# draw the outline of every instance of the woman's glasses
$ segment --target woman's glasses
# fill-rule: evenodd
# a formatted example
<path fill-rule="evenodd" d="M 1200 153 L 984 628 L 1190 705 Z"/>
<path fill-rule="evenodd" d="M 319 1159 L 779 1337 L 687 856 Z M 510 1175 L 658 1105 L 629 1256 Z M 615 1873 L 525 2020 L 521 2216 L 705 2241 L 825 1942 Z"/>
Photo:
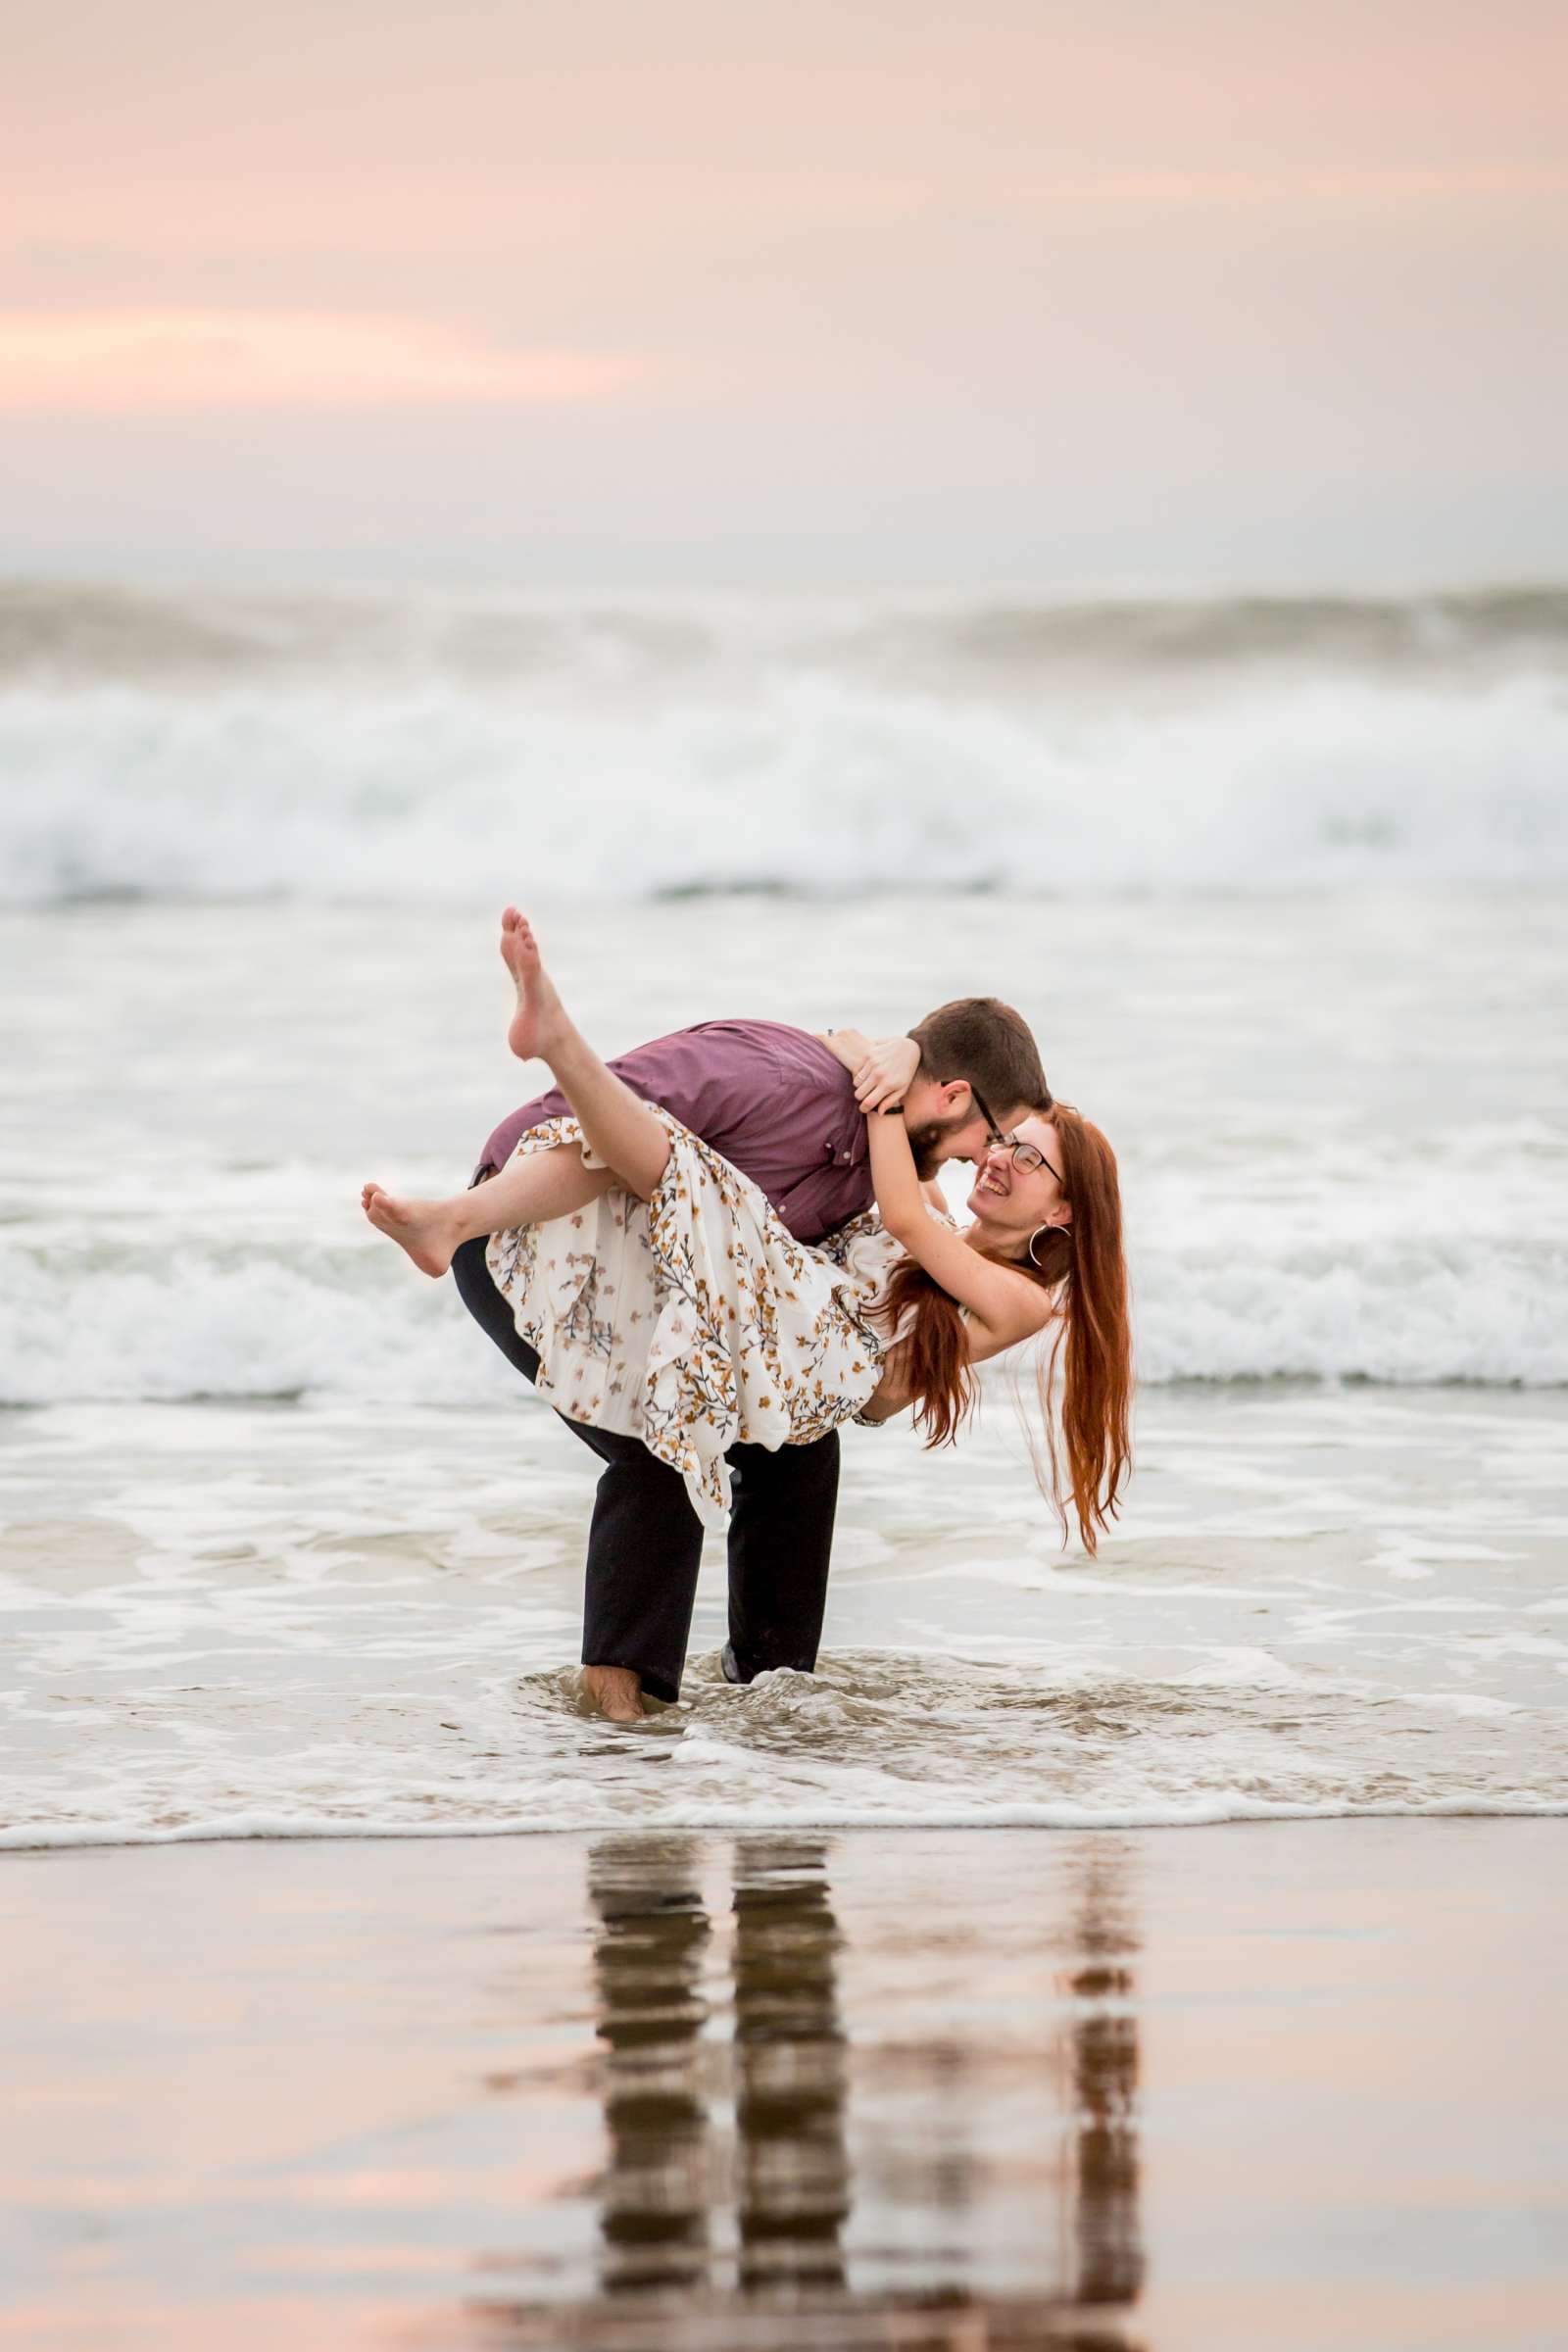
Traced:
<path fill-rule="evenodd" d="M 971 1096 L 987 1125 L 988 1141 L 994 1149 L 1004 1152 L 1007 1154 L 1015 1170 L 1021 1173 L 1032 1173 L 1044 1168 L 1049 1170 L 1065 1192 L 1064 1179 L 1043 1151 L 1031 1143 L 1002 1134 L 984 1099 L 970 1081 Z"/>
<path fill-rule="evenodd" d="M 1039 1148 L 1025 1141 L 1002 1139 L 1002 1149 L 1006 1151 L 1014 1168 L 1023 1173 L 1032 1173 L 1044 1168 L 1049 1170 L 1064 1190 L 1064 1181 L 1055 1167 Z"/>

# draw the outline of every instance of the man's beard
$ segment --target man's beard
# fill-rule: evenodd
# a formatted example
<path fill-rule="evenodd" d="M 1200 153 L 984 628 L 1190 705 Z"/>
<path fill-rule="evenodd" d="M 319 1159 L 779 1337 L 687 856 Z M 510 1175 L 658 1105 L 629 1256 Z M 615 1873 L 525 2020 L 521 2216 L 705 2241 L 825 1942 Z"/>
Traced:
<path fill-rule="evenodd" d="M 951 1137 L 968 1121 L 969 1113 L 961 1118 L 945 1123 L 933 1122 L 908 1131 L 908 1141 L 919 1180 L 923 1183 L 934 1179 L 949 1155 L 946 1148 Z"/>

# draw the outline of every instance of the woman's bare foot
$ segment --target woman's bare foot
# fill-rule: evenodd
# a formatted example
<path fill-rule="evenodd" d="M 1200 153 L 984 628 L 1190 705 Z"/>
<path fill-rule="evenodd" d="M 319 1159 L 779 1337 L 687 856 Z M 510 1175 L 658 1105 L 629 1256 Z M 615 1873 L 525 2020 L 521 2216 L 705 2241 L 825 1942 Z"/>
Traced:
<path fill-rule="evenodd" d="M 640 1679 L 634 1671 L 622 1667 L 589 1665 L 583 1669 L 583 1687 L 586 1694 L 610 1721 L 626 1723 L 641 1722 L 648 1710 L 643 1699 Z"/>
<path fill-rule="evenodd" d="M 393 1198 L 377 1185 L 369 1182 L 362 1190 L 362 1204 L 368 1221 L 398 1244 L 421 1271 L 435 1278 L 445 1275 L 456 1250 L 464 1237 L 449 1203 Z"/>
<path fill-rule="evenodd" d="M 501 953 L 516 986 L 517 1004 L 508 1035 L 509 1047 L 520 1058 L 548 1057 L 552 1040 L 565 1026 L 565 1016 L 558 993 L 543 966 L 540 949 L 526 917 L 514 906 L 507 906 L 502 917 Z"/>

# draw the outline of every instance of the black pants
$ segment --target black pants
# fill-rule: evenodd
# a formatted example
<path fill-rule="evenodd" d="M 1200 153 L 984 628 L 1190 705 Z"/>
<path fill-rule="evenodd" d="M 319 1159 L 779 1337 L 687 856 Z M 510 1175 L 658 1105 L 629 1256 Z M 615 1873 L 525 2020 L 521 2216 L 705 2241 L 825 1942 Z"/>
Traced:
<path fill-rule="evenodd" d="M 678 1697 L 698 1579 L 703 1531 L 680 1475 L 634 1439 L 562 1417 L 566 1427 L 605 1461 L 594 1505 L 586 1566 L 583 1663 L 630 1667 L 651 1694 L 669 1701 Z M 769 1668 L 813 1669 L 820 1641 L 838 1485 L 839 1444 L 836 1432 L 807 1446 L 769 1449 L 744 1444 L 728 1450 L 735 1494 L 728 1540 L 730 1648 L 743 1682 Z M 464 1303 L 498 1347 L 531 1382 L 538 1372 L 538 1354 L 516 1334 L 512 1309 L 493 1285 L 483 1237 L 461 1245 L 451 1268 Z"/>

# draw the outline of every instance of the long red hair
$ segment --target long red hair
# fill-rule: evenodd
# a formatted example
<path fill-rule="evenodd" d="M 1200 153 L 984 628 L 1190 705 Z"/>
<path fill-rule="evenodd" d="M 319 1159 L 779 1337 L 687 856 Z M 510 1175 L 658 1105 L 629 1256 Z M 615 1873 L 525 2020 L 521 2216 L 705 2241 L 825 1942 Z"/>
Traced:
<path fill-rule="evenodd" d="M 1086 1550 L 1096 1552 L 1099 1535 L 1118 1513 L 1120 1493 L 1130 1470 L 1131 1339 L 1116 1158 L 1103 1135 L 1072 1106 L 1058 1102 L 1039 1113 L 1054 1125 L 1060 1149 L 1060 1173 L 1072 1222 L 1039 1233 L 1032 1257 L 1000 1259 L 1055 1296 L 1048 1339 L 1036 1359 L 1037 1396 L 1046 1435 L 1049 1481 L 1041 1480 L 1066 1529 L 1069 1497 Z M 913 1309 L 902 1348 L 916 1421 L 929 1448 L 952 1443 L 977 1400 L 977 1380 L 958 1304 L 911 1258 L 906 1258 L 894 1272 L 884 1311 L 892 1330 Z M 1063 1374 L 1058 1449 L 1054 1392 L 1059 1357 Z M 1067 1496 L 1062 1492 L 1061 1451 L 1065 1452 Z"/>

